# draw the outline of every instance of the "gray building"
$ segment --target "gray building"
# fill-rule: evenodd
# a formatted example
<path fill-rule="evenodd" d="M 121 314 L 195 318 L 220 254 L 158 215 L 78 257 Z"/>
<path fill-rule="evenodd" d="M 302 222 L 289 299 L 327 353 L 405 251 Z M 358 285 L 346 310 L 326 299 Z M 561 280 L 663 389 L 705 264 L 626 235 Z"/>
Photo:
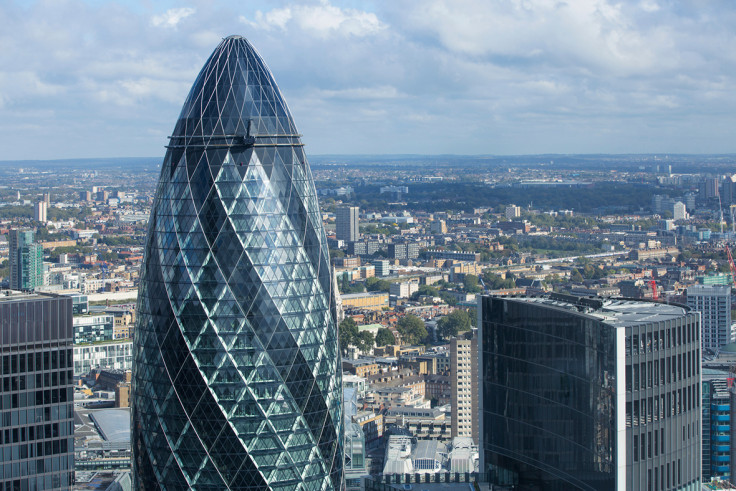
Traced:
<path fill-rule="evenodd" d="M 359 232 L 359 207 L 345 206 L 337 208 L 336 216 L 336 238 L 339 240 L 343 240 L 349 242 L 357 241 L 360 235 Z"/>
<path fill-rule="evenodd" d="M 388 245 L 388 254 L 391 259 L 396 259 L 400 260 L 407 259 L 416 259 L 419 255 L 419 245 L 415 243 L 392 243 Z"/>
<path fill-rule="evenodd" d="M 550 296 L 518 298 L 481 297 L 480 395 L 481 472 L 489 472 L 496 483 L 517 485 L 516 489 L 577 490 L 700 489 L 701 454 L 700 341 L 699 315 L 687 307 L 642 301 L 582 298 L 554 293 Z"/>
<path fill-rule="evenodd" d="M 731 285 L 692 285 L 687 288 L 687 303 L 690 308 L 701 313 L 702 345 L 703 349 L 715 350 L 729 343 L 736 341 L 736 332 L 732 326 L 731 311 Z"/>
<path fill-rule="evenodd" d="M 0 466 L 0 489 L 70 489 L 73 482 L 74 463 L 73 444 L 73 402 L 72 301 L 70 297 L 5 291 L 0 297 L 0 339 L 2 387 L 0 391 L 3 429 L 0 444 L 2 459 Z"/>

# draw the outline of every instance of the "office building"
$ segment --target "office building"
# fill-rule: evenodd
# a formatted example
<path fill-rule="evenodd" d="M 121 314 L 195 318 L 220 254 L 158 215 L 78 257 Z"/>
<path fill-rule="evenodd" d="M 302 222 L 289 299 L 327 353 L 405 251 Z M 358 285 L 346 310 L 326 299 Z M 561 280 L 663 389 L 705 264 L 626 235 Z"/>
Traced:
<path fill-rule="evenodd" d="M 34 206 L 34 220 L 38 222 L 47 222 L 47 209 L 48 203 L 45 201 L 39 201 Z"/>
<path fill-rule="evenodd" d="M 359 240 L 359 207 L 345 206 L 337 207 L 336 218 L 336 238 L 343 241 L 352 242 Z"/>
<path fill-rule="evenodd" d="M 133 363 L 133 343 L 130 339 L 123 341 L 116 340 L 105 342 L 74 344 L 74 369 L 73 376 L 80 377 L 87 375 L 93 369 L 103 368 L 121 370 L 131 370 Z"/>
<path fill-rule="evenodd" d="M 439 220 L 434 220 L 430 222 L 430 233 L 435 234 L 447 234 L 447 228 L 445 220 L 441 220 L 437 219 Z"/>
<path fill-rule="evenodd" d="M 507 219 L 512 220 L 515 218 L 519 218 L 521 214 L 521 210 L 520 207 L 512 204 L 513 205 L 508 205 L 505 210 L 505 215 Z"/>
<path fill-rule="evenodd" d="M 138 297 L 131 407 L 134 487 L 149 489 L 303 489 L 340 490 L 343 484 L 343 435 L 342 390 L 334 292 L 326 238 L 311 172 L 297 128 L 270 71 L 250 43 L 240 36 L 229 36 L 215 50 L 194 82 L 170 139 L 153 205 Z"/>
<path fill-rule="evenodd" d="M 708 483 L 713 479 L 721 479 L 729 481 L 731 477 L 730 465 L 731 455 L 731 404 L 729 390 L 729 373 L 704 367 L 702 373 L 702 474 L 703 483 Z"/>
<path fill-rule="evenodd" d="M 474 252 L 455 251 L 443 250 L 428 250 L 426 253 L 427 257 L 431 259 L 447 259 L 455 261 L 480 262 L 482 254 Z"/>
<path fill-rule="evenodd" d="M 418 291 L 419 285 L 418 281 L 395 282 L 391 283 L 390 288 L 389 294 L 397 298 L 409 298 L 414 292 Z"/>
<path fill-rule="evenodd" d="M 74 470 L 73 435 L 74 429 L 72 359 L 72 307 L 70 297 L 23 292 L 5 291 L 0 296 L 0 356 L 2 363 L 0 397 L 3 420 L 0 442 L 0 489 L 10 490 L 51 489 L 67 490 L 72 488 Z"/>
<path fill-rule="evenodd" d="M 92 315 L 74 316 L 73 320 L 74 336 L 74 344 L 91 343 L 102 341 L 110 341 L 114 339 L 113 335 L 114 325 L 115 324 L 113 315 L 101 314 L 103 315 Z"/>
<path fill-rule="evenodd" d="M 345 436 L 345 461 L 344 465 L 345 481 L 345 491 L 362 491 L 361 483 L 362 477 L 368 475 L 369 471 L 366 460 L 367 453 L 365 443 L 365 436 L 362 428 L 358 423 L 354 422 L 354 418 L 358 413 L 357 393 L 356 389 L 350 388 L 345 388 L 343 398 L 344 414 Z"/>
<path fill-rule="evenodd" d="M 380 277 L 384 277 L 390 274 L 389 260 L 374 260 L 370 263 L 375 267 L 375 276 Z"/>
<path fill-rule="evenodd" d="M 478 430 L 478 352 L 477 337 L 475 335 L 470 339 L 456 337 L 450 341 L 450 374 L 452 417 L 452 437 L 467 437 L 472 438 L 474 443 L 478 442 L 479 435 Z"/>
<path fill-rule="evenodd" d="M 83 315 L 89 313 L 89 301 L 87 295 L 77 294 L 68 295 L 72 298 L 72 309 L 73 315 Z"/>
<path fill-rule="evenodd" d="M 419 255 L 419 245 L 415 243 L 389 243 L 388 246 L 388 254 L 391 259 L 396 259 L 400 260 L 413 259 L 417 258 Z"/>
<path fill-rule="evenodd" d="M 689 217 L 686 208 L 685 204 L 679 201 L 673 204 L 673 220 L 677 221 L 678 220 L 687 220 Z"/>
<path fill-rule="evenodd" d="M 701 313 L 701 327 L 702 331 L 701 340 L 703 349 L 715 350 L 729 343 L 736 341 L 736 332 L 732 326 L 731 309 L 731 285 L 693 285 L 687 287 L 687 303 L 690 308 Z"/>
<path fill-rule="evenodd" d="M 701 196 L 706 199 L 717 198 L 719 195 L 719 178 L 707 177 L 709 178 L 705 178 L 700 182 L 699 189 Z"/>
<path fill-rule="evenodd" d="M 10 280 L 10 288 L 14 290 L 33 291 L 37 287 L 43 285 L 43 250 L 42 246 L 34 241 L 34 232 L 30 230 L 20 230 L 12 229 L 9 234 L 9 258 Z"/>
<path fill-rule="evenodd" d="M 553 294 L 541 297 L 510 298 L 488 297 L 481 298 L 480 402 L 481 472 L 489 472 L 496 483 L 517 485 L 517 489 L 575 490 L 700 490 L 701 452 L 700 341 L 699 314 L 684 306 L 629 300 L 610 300 Z"/>
<path fill-rule="evenodd" d="M 350 242 L 347 244 L 348 250 L 348 254 L 360 256 L 365 255 L 372 255 L 376 253 L 381 247 L 381 242 L 374 240 L 366 240 L 364 241 L 360 241 Z"/>

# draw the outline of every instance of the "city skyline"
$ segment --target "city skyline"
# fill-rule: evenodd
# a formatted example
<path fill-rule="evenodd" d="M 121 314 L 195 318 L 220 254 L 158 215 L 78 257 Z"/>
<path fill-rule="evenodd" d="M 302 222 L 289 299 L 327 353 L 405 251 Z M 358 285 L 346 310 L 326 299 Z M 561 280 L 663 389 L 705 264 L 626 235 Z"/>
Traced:
<path fill-rule="evenodd" d="M 736 9 L 725 1 L 707 6 L 648 1 L 616 3 L 607 1 L 554 4 L 540 0 L 512 3 L 450 2 L 375 4 L 371 2 L 292 2 L 206 5 L 198 2 L 93 2 L 75 0 L 61 4 L 19 0 L 0 7 L 7 29 L 0 41 L 4 47 L 0 75 L 0 115 L 4 125 L 1 139 L 7 159 L 44 159 L 125 156 L 149 157 L 158 155 L 188 88 L 181 80 L 193 79 L 212 46 L 231 33 L 241 33 L 254 41 L 281 77 L 281 86 L 306 137 L 309 154 L 375 153 L 378 140 L 381 153 L 466 154 L 607 153 L 727 153 L 735 151 L 728 129 L 733 126 L 736 100 L 729 90 L 736 72 L 728 54 L 736 38 L 729 28 Z"/>

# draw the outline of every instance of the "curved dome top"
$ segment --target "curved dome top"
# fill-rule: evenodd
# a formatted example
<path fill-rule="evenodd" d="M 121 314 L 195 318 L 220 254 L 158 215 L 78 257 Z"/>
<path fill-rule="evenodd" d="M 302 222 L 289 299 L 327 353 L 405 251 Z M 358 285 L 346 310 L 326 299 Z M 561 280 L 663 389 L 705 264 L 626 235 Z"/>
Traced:
<path fill-rule="evenodd" d="M 184 104 L 172 136 L 203 138 L 248 135 L 266 137 L 285 136 L 296 137 L 297 131 L 288 108 L 268 67 L 252 45 L 242 36 L 233 35 L 224 39 L 214 51 L 200 72 Z"/>

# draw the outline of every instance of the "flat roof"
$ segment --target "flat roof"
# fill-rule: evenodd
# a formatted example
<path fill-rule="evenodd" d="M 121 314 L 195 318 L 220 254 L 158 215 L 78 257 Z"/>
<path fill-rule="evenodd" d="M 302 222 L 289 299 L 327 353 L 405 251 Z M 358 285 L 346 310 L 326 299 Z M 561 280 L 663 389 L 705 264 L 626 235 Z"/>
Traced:
<path fill-rule="evenodd" d="M 545 305 L 573 311 L 580 315 L 586 315 L 596 318 L 605 324 L 615 327 L 625 327 L 637 325 L 646 322 L 659 322 L 681 318 L 687 315 L 691 310 L 687 306 L 649 301 L 594 297 L 575 297 L 571 295 L 552 294 L 548 296 L 532 297 L 503 297 L 507 300 Z"/>
<path fill-rule="evenodd" d="M 93 420 L 97 427 L 101 436 L 107 441 L 130 441 L 130 408 L 121 408 L 117 409 L 103 409 L 89 412 L 89 417 Z"/>
<path fill-rule="evenodd" d="M 39 292 L 22 291 L 14 290 L 0 290 L 0 302 L 24 300 L 46 298 L 52 298 L 67 297 L 64 295 L 57 295 L 49 293 Z"/>
<path fill-rule="evenodd" d="M 418 440 L 413 453 L 413 460 L 426 459 L 434 460 L 441 456 L 437 454 L 446 452 L 446 447 L 437 440 Z"/>

